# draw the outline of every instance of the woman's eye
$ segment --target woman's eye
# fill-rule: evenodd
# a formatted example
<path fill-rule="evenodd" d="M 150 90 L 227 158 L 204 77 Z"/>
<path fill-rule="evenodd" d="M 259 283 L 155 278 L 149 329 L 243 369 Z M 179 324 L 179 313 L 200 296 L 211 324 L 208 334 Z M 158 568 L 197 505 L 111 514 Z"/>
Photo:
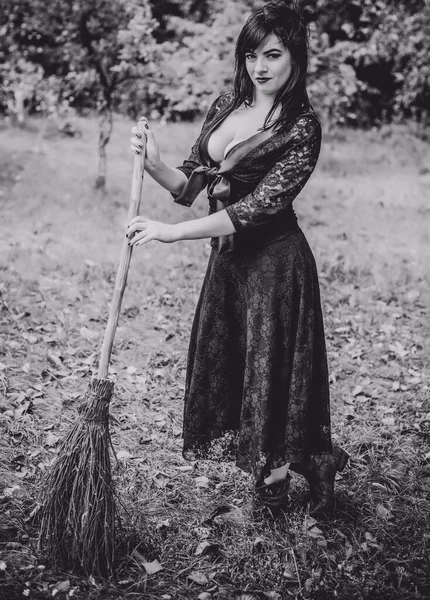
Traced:
<path fill-rule="evenodd" d="M 270 54 L 269 53 L 268 58 L 274 59 L 279 58 L 280 54 Z"/>
<path fill-rule="evenodd" d="M 246 60 L 251 60 L 255 58 L 255 55 L 251 54 L 246 54 L 245 57 Z"/>

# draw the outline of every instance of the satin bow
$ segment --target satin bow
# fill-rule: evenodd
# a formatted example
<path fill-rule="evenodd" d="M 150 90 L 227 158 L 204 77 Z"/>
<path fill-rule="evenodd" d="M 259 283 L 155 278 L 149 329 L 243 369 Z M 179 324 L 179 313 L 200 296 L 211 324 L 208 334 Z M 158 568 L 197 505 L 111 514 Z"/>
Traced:
<path fill-rule="evenodd" d="M 198 195 L 208 184 L 209 178 L 215 177 L 208 188 L 208 198 L 216 200 L 216 211 L 223 210 L 228 204 L 230 196 L 230 181 L 221 172 L 221 167 L 213 167 L 199 166 L 191 174 L 181 193 L 175 198 L 175 202 L 190 207 Z M 218 251 L 221 253 L 233 250 L 233 234 L 218 236 Z"/>
<path fill-rule="evenodd" d="M 219 211 L 227 207 L 230 197 L 230 182 L 227 177 L 241 159 L 253 149 L 272 136 L 271 131 L 265 130 L 257 133 L 249 138 L 238 143 L 230 149 L 218 168 L 203 165 L 196 168 L 191 174 L 180 194 L 175 197 L 175 202 L 185 206 L 191 206 L 198 195 L 207 185 L 209 178 L 215 177 L 208 189 L 208 198 L 216 200 L 216 210 Z M 234 249 L 234 234 L 218 237 L 218 250 L 221 254 Z M 213 129 L 220 121 L 216 121 L 206 133 L 201 142 L 201 151 L 204 160 L 210 165 L 210 159 L 207 152 L 207 139 Z M 255 179 L 258 181 L 260 177 L 258 171 L 243 174 L 239 177 L 237 171 L 234 178 L 249 182 Z"/>
<path fill-rule="evenodd" d="M 208 178 L 215 177 L 208 189 L 208 197 L 224 204 L 228 202 L 230 195 L 230 182 L 220 171 L 220 167 L 214 167 L 198 166 L 191 174 L 180 194 L 175 198 L 175 202 L 190 207 L 198 195 L 208 184 Z"/>

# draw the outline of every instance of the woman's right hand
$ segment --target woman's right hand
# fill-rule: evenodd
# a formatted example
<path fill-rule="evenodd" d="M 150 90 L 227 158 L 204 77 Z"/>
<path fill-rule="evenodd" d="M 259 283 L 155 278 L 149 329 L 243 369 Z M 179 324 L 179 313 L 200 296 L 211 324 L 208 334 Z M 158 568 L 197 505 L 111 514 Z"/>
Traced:
<path fill-rule="evenodd" d="M 141 117 L 138 122 L 143 124 L 143 129 L 146 139 L 145 169 L 150 172 L 156 170 L 161 161 L 160 156 L 159 147 L 148 121 L 145 117 Z M 131 146 L 131 150 L 136 154 L 140 154 L 142 150 L 142 143 L 138 127 L 135 126 L 131 129 L 134 136 L 130 138 Z"/>

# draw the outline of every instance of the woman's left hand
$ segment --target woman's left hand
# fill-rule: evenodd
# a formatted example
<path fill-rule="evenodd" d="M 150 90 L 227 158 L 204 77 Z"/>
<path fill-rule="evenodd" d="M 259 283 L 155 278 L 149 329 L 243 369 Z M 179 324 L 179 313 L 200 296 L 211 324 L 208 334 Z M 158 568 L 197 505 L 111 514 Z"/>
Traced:
<path fill-rule="evenodd" d="M 142 216 L 137 216 L 130 221 L 126 231 L 126 235 L 129 239 L 129 245 L 133 246 L 142 245 L 152 240 L 157 240 L 166 243 L 170 243 L 174 242 L 178 239 L 175 235 L 175 225 L 162 223 L 148 219 Z"/>

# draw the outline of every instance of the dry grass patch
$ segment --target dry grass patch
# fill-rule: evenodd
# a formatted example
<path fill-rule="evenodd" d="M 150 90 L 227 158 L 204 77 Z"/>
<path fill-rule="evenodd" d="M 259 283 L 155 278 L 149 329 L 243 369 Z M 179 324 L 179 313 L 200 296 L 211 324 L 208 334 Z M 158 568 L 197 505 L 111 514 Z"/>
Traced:
<path fill-rule="evenodd" d="M 429 334 L 427 265 L 429 260 L 428 229 L 428 146 L 404 127 L 368 132 L 349 131 L 326 138 L 319 168 L 295 206 L 319 263 L 332 385 L 334 435 L 351 455 L 350 464 L 337 481 L 337 513 L 333 520 L 316 524 L 308 515 L 306 483 L 294 475 L 289 510 L 275 522 L 262 515 L 249 518 L 250 478 L 232 466 L 204 462 L 186 463 L 181 457 L 182 398 L 188 337 L 193 312 L 209 251 L 205 241 L 149 246 L 134 255 L 111 367 L 117 373 L 116 395 L 111 407 L 113 443 L 120 458 L 112 470 L 121 502 L 123 530 L 119 544 L 121 559 L 114 581 L 94 580 L 55 570 L 36 551 L 36 528 L 33 514 L 42 476 L 57 451 L 58 441 L 76 418 L 76 410 L 96 361 L 107 313 L 126 215 L 132 163 L 127 150 L 130 124 L 119 119 L 110 148 L 109 190 L 103 199 L 92 191 L 95 168 L 96 122 L 83 119 L 81 139 L 46 139 L 38 121 L 31 132 L 6 130 L 0 156 L 3 165 L 1 241 L 0 350 L 0 476 L 0 599 L 20 598 L 135 599 L 197 599 L 205 590 L 215 600 L 247 599 L 358 600 L 426 598 L 430 596 L 429 558 L 430 418 L 428 347 Z M 203 200 L 191 211 L 174 206 L 149 180 L 142 205 L 148 214 L 171 221 L 205 213 Z M 176 164 L 186 154 L 198 127 L 178 124 L 157 129 L 169 163 Z"/>

